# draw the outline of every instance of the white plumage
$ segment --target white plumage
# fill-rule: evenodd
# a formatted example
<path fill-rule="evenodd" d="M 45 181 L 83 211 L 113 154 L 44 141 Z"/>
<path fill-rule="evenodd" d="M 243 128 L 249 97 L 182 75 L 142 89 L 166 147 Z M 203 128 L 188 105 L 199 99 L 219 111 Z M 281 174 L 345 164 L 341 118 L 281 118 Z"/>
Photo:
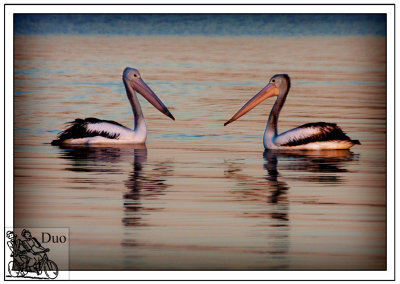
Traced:
<path fill-rule="evenodd" d="M 285 132 L 279 135 L 274 139 L 274 143 L 278 145 L 282 145 L 288 143 L 289 141 L 302 140 L 309 137 L 317 135 L 320 133 L 320 129 L 316 127 L 309 127 L 305 128 L 296 128 Z"/>
<path fill-rule="evenodd" d="M 91 123 L 87 124 L 87 131 L 92 133 L 95 132 L 103 132 L 103 131 L 107 132 L 112 136 L 117 135 L 119 140 L 124 138 L 122 137 L 131 136 L 132 134 L 132 130 L 124 126 L 122 126 L 106 122 L 102 122 L 98 123 Z"/>

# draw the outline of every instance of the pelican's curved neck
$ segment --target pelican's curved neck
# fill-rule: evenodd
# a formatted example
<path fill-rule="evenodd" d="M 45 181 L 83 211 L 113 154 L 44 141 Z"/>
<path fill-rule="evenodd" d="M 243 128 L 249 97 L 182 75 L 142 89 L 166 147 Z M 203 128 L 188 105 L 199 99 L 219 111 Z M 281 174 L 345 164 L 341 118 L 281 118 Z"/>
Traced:
<path fill-rule="evenodd" d="M 273 149 L 277 146 L 274 143 L 274 138 L 278 135 L 278 131 L 277 127 L 279 115 L 282 108 L 284 104 L 289 91 L 288 89 L 283 93 L 282 93 L 278 96 L 274 105 L 270 113 L 266 128 L 264 135 L 264 145 L 266 149 Z"/>
<path fill-rule="evenodd" d="M 143 113 L 138 99 L 135 92 L 129 83 L 125 82 L 125 80 L 124 79 L 124 83 L 126 90 L 128 99 L 129 99 L 132 109 L 134 116 L 134 131 L 137 132 L 142 132 L 146 133 L 147 129 L 146 130 L 146 125 Z"/>

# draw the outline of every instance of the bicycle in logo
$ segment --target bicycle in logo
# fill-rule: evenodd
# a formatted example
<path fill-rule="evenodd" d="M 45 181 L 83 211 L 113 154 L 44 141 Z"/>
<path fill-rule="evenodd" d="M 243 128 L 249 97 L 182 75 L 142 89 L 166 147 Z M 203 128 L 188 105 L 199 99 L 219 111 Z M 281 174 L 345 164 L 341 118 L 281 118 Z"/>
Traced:
<path fill-rule="evenodd" d="M 47 253 L 49 249 L 44 250 L 46 251 L 34 253 L 33 254 L 42 256 L 36 265 L 28 266 L 28 262 L 20 262 L 14 255 L 10 255 L 15 259 L 10 261 L 8 265 L 8 270 L 11 276 L 16 277 L 25 277 L 28 272 L 36 272 L 39 276 L 44 272 L 48 279 L 55 279 L 58 275 L 59 272 L 58 267 L 55 262 L 49 259 Z M 25 256 L 21 253 L 20 257 L 22 260 Z"/>

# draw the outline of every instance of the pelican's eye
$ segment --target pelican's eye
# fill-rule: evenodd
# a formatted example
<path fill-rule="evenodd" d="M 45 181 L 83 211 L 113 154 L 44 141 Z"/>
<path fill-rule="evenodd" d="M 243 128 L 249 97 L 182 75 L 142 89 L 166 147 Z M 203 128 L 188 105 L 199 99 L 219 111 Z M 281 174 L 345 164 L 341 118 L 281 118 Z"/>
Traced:
<path fill-rule="evenodd" d="M 275 83 L 276 81 L 277 80 L 273 79 L 272 78 L 271 83 Z"/>
<path fill-rule="evenodd" d="M 137 74 L 134 74 L 134 77 L 138 77 Z"/>

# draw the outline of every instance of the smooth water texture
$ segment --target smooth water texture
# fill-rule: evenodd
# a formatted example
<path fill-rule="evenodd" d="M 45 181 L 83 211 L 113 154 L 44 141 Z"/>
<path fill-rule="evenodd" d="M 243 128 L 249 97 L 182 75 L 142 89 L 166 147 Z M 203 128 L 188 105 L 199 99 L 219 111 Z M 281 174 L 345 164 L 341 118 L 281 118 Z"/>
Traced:
<path fill-rule="evenodd" d="M 386 49 L 384 37 L 218 37 L 62 36 L 43 35 L 39 36 L 15 36 L 14 151 L 14 226 L 19 227 L 70 227 L 70 270 L 380 270 L 386 270 Z M 358 139 L 362 142 L 349 151 L 294 152 L 264 152 L 262 137 L 274 99 L 269 99 L 231 125 L 224 127 L 223 123 L 264 86 L 275 73 L 288 73 L 292 79 L 292 87 L 279 119 L 279 133 L 305 123 L 322 121 L 338 123 L 352 139 Z M 149 132 L 146 146 L 94 147 L 63 148 L 49 145 L 68 120 L 89 117 L 113 120 L 133 128 L 133 117 L 121 78 L 126 65 L 139 69 L 144 80 L 162 100 L 177 120 L 173 122 L 139 96 Z"/>

